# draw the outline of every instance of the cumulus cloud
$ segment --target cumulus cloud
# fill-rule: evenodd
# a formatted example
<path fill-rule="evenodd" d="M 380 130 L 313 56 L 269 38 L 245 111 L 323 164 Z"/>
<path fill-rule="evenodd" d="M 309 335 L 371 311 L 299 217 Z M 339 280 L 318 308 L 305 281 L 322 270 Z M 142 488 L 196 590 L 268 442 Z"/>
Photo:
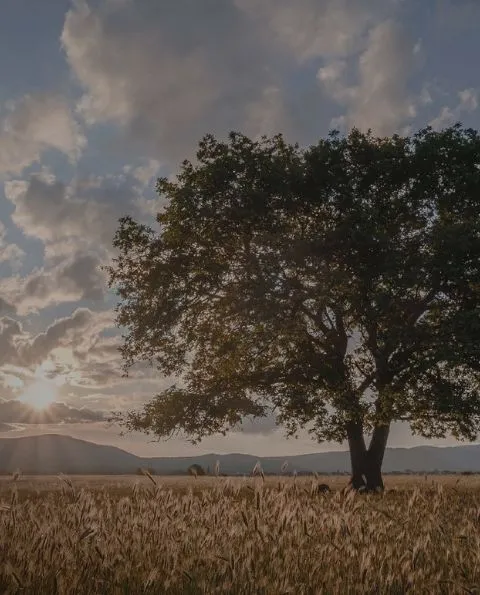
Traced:
<path fill-rule="evenodd" d="M 245 120 L 245 128 L 255 133 L 255 137 L 281 132 L 285 132 L 289 118 L 288 109 L 285 103 L 285 99 L 280 88 L 273 86 L 265 88 L 259 98 L 249 103 L 246 109 Z"/>
<path fill-rule="evenodd" d="M 0 366 L 10 365 L 19 367 L 30 368 L 38 365 L 47 360 L 54 351 L 61 348 L 86 352 L 98 346 L 102 332 L 114 326 L 114 315 L 112 311 L 94 312 L 87 308 L 77 308 L 70 316 L 57 319 L 44 331 L 33 336 L 23 329 L 22 324 L 18 321 L 6 316 L 0 319 Z M 49 377 L 48 368 L 43 372 L 45 377 Z M 64 364 L 67 363 L 63 357 Z"/>
<path fill-rule="evenodd" d="M 15 308 L 12 303 L 7 302 L 4 298 L 0 297 L 0 315 L 10 314 L 15 313 Z"/>
<path fill-rule="evenodd" d="M 118 218 L 127 213 L 140 216 L 146 200 L 144 194 L 149 185 L 154 186 L 153 179 L 161 166 L 157 160 L 150 160 L 146 164 L 135 167 L 126 167 L 120 175 L 91 176 L 87 178 L 74 178 L 68 185 L 47 171 L 31 175 L 28 180 L 9 180 L 4 185 L 5 195 L 14 207 L 11 217 L 16 226 L 26 235 L 40 240 L 48 247 L 61 245 L 63 250 L 57 251 L 62 253 L 85 249 L 94 250 L 100 254 L 111 251 L 113 237 L 118 225 Z"/>
<path fill-rule="evenodd" d="M 381 135 L 397 132 L 414 117 L 417 100 L 409 91 L 410 78 L 419 61 L 420 45 L 410 38 L 396 17 L 396 0 L 384 2 L 373 0 L 358 2 L 351 0 L 327 0 L 320 2 L 313 0 L 301 0 L 293 4 L 287 0 L 266 0 L 261 3 L 250 0 L 236 0 L 236 4 L 265 26 L 266 35 L 271 43 L 287 49 L 297 62 L 296 69 L 321 63 L 316 76 L 324 95 L 319 97 L 309 92 L 310 97 L 318 102 L 314 105 L 303 96 L 302 106 L 295 106 L 297 111 L 305 113 L 304 117 L 312 128 L 313 116 L 319 116 L 319 109 L 325 108 L 325 94 L 346 111 L 330 121 L 330 125 L 346 130 L 354 126 L 364 129 L 371 128 Z M 270 113 L 280 115 L 273 119 L 275 129 L 280 129 L 278 122 L 285 121 L 289 111 L 284 98 L 279 94 Z M 298 116 L 294 121 L 298 130 L 299 120 Z"/>
<path fill-rule="evenodd" d="M 345 105 L 348 110 L 338 122 L 348 129 L 354 126 L 364 130 L 371 128 L 378 135 L 387 135 L 399 131 L 416 116 L 416 100 L 409 90 L 409 80 L 415 68 L 417 47 L 402 28 L 391 19 L 379 24 L 370 30 L 366 47 L 357 60 L 358 80 L 356 84 L 350 84 L 346 75 L 347 63 L 343 60 L 335 60 L 320 68 L 317 75 L 320 82 L 333 99 L 341 105 Z"/>
<path fill-rule="evenodd" d="M 159 156 L 176 160 L 183 157 L 206 132 L 221 131 L 244 122 L 246 106 L 261 97 L 264 89 L 271 84 L 270 64 L 258 58 L 265 55 L 271 63 L 272 56 L 257 29 L 251 25 L 248 16 L 230 0 L 213 0 L 206 5 L 192 0 L 163 3 L 140 0 L 136 2 L 102 2 L 96 4 L 80 1 L 68 12 L 62 35 L 62 41 L 69 64 L 85 92 L 78 109 L 88 123 L 109 122 L 116 124 L 128 133 L 130 139 Z"/>
<path fill-rule="evenodd" d="M 20 266 L 25 253 L 19 246 L 14 243 L 7 242 L 7 231 L 3 223 L 0 220 L 0 263 L 8 263 L 14 271 Z M 2 308 L 0 299 L 0 313 Z"/>
<path fill-rule="evenodd" d="M 145 165 L 139 166 L 133 169 L 133 174 L 134 178 L 138 180 L 143 187 L 145 187 L 151 183 L 158 173 L 161 167 L 161 163 L 155 159 L 149 159 Z M 127 173 L 131 170 L 128 167 L 124 169 Z"/>
<path fill-rule="evenodd" d="M 9 371 L 4 371 L 0 370 L 0 386 L 9 388 L 13 390 L 20 390 L 24 386 L 24 382 L 19 376 L 15 374 L 9 373 Z"/>
<path fill-rule="evenodd" d="M 267 28 L 271 41 L 286 46 L 300 63 L 316 57 L 345 56 L 353 53 L 358 49 L 365 31 L 378 17 L 387 3 L 376 0 L 368 0 L 361 2 L 354 0 L 298 0 L 294 2 L 287 0 L 235 0 L 235 4 Z"/>
<path fill-rule="evenodd" d="M 86 144 L 86 140 L 74 118 L 66 99 L 57 95 L 45 93 L 38 93 L 25 96 L 17 100 L 8 103 L 0 123 L 0 173 L 18 173 L 31 164 L 39 160 L 42 152 L 47 149 L 55 149 L 65 154 L 74 161 L 79 156 Z"/>
<path fill-rule="evenodd" d="M 81 300 L 91 300 L 102 301 L 106 288 L 106 280 L 105 273 L 101 268 L 102 263 L 96 255 L 82 252 L 78 252 L 61 259 L 59 263 L 49 268 L 40 268 L 34 270 L 23 278 L 17 275 L 0 279 L 0 290 L 6 303 L 15 304 L 15 310 L 20 315 L 25 315 L 39 311 L 47 307 L 69 302 L 75 302 Z"/>
<path fill-rule="evenodd" d="M 118 356 L 121 343 L 119 336 L 114 336 L 112 337 L 104 337 L 100 340 L 95 340 L 95 342 L 88 344 L 80 344 L 75 347 L 74 352 L 79 361 L 88 364 L 99 364 L 111 361 L 114 356 Z"/>
<path fill-rule="evenodd" d="M 64 406 L 57 403 L 48 410 L 48 419 L 32 418 L 29 412 L 29 419 L 2 417 L 0 408 L 0 422 L 10 423 L 73 423 L 77 420 L 94 421 L 100 419 L 100 414 L 82 417 L 74 411 L 80 402 L 104 411 L 115 409 L 120 394 L 130 406 L 140 397 L 142 403 L 155 392 L 162 380 L 152 378 L 147 381 L 134 373 L 126 382 L 122 377 L 122 361 L 118 348 L 120 340 L 114 329 L 114 311 L 95 312 L 85 308 L 78 308 L 69 316 L 55 320 L 42 332 L 34 334 L 25 329 L 21 322 L 9 317 L 0 318 L 0 398 L 12 400 L 22 399 L 22 395 L 29 393 L 26 403 L 34 397 L 36 388 L 48 384 L 52 391 L 58 395 L 57 401 L 65 402 Z M 18 407 L 25 409 L 25 403 L 20 400 Z M 98 398 L 89 400 L 90 394 L 97 394 Z"/>
<path fill-rule="evenodd" d="M 7 363 L 15 364 L 18 360 L 18 355 L 17 344 L 18 340 L 22 335 L 22 325 L 16 320 L 8 316 L 0 317 L 0 365 Z"/>
<path fill-rule="evenodd" d="M 76 249 L 81 244 L 110 244 L 113 237 L 115 223 L 119 212 L 114 209 L 114 204 L 104 201 L 98 196 L 101 191 L 101 181 L 87 180 L 76 182 L 69 186 L 50 175 L 31 175 L 29 180 L 13 180 L 5 183 L 5 196 L 14 206 L 11 220 L 27 235 L 42 240 L 45 244 L 75 240 Z M 120 195 L 119 202 L 124 204 L 129 201 Z"/>
<path fill-rule="evenodd" d="M 135 168 L 127 168 L 119 175 L 74 179 L 67 185 L 48 172 L 32 175 L 29 180 L 10 180 L 4 184 L 5 196 L 15 208 L 10 218 L 26 236 L 40 240 L 44 245 L 44 265 L 22 277 L 15 275 L 0 282 L 0 293 L 7 302 L 16 304 L 17 312 L 21 314 L 37 311 L 49 306 L 81 299 L 102 300 L 106 289 L 106 277 L 102 267 L 110 259 L 114 252 L 112 244 L 119 218 L 128 213 L 143 221 L 151 223 L 159 207 L 159 201 L 148 199 L 145 189 L 158 171 L 159 162 L 152 160 Z M 2 235 L 0 230 L 0 257 Z"/>
<path fill-rule="evenodd" d="M 328 127 L 330 118 L 325 117 L 325 93 L 347 111 L 337 120 L 345 126 L 372 127 L 381 135 L 397 131 L 415 116 L 416 99 L 408 91 L 409 80 L 416 64 L 419 47 L 397 23 L 396 0 L 358 2 L 354 0 L 299 0 L 293 4 L 287 0 L 213 0 L 206 6 L 192 0 L 179 0 L 175 3 L 119 2 L 79 0 L 67 14 L 62 35 L 62 44 L 72 71 L 85 91 L 77 108 L 88 123 L 109 122 L 117 125 L 131 142 L 138 142 L 145 154 L 153 155 L 168 164 L 191 155 L 197 142 L 207 131 L 222 136 L 231 129 L 240 129 L 252 136 L 282 132 L 300 142 L 310 142 Z M 312 74 L 312 65 L 318 65 L 320 85 Z"/>
<path fill-rule="evenodd" d="M 99 332 L 105 328 L 105 322 L 111 318 L 111 314 L 107 313 L 102 316 L 86 308 L 79 308 L 75 310 L 71 316 L 58 319 L 53 323 L 43 332 L 37 335 L 24 347 L 23 354 L 27 364 L 37 363 L 42 361 L 51 352 L 61 346 L 76 345 L 78 340 L 82 342 L 91 341 Z"/>
<path fill-rule="evenodd" d="M 476 111 L 479 105 L 480 94 L 477 89 L 468 88 L 458 92 L 458 101 L 456 106 L 452 108 L 446 106 L 442 107 L 439 114 L 433 119 L 429 123 L 435 130 L 439 130 L 449 126 L 461 120 L 462 117 L 467 114 Z"/>

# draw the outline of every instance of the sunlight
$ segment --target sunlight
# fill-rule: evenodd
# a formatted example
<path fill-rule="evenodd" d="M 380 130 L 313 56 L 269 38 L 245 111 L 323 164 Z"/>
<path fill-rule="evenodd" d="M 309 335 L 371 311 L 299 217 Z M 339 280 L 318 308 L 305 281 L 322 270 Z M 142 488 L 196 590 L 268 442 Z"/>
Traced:
<path fill-rule="evenodd" d="M 57 396 L 57 386 L 53 383 L 46 380 L 38 380 L 29 385 L 23 393 L 19 396 L 18 400 L 39 410 L 44 409 L 54 402 Z"/>

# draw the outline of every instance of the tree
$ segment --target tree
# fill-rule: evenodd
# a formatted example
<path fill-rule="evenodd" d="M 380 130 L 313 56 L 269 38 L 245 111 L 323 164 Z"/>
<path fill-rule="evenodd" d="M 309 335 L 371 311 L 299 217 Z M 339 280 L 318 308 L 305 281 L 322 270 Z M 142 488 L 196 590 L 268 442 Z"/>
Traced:
<path fill-rule="evenodd" d="M 156 396 L 140 411 L 129 411 L 121 420 L 129 430 L 141 430 L 164 438 L 182 430 L 193 442 L 235 426 L 245 416 L 263 416 L 273 412 L 290 436 L 305 426 L 317 441 L 349 441 L 353 488 L 383 489 L 381 467 L 392 421 L 408 420 L 413 432 L 428 438 L 452 435 L 460 439 L 474 440 L 480 428 L 480 313 L 480 139 L 476 131 L 456 125 L 437 133 L 428 127 L 409 137 L 377 138 L 354 129 L 343 138 L 336 131 L 309 148 L 288 144 L 281 135 L 256 141 L 234 132 L 223 143 L 208 135 L 200 143 L 195 164 L 185 160 L 175 180 L 158 179 L 157 190 L 167 205 L 157 216 L 157 231 L 127 217 L 122 218 L 113 243 L 119 254 L 109 269 L 109 284 L 118 292 L 117 323 L 126 329 L 122 351 L 126 373 L 136 361 L 148 361 L 163 374 L 176 376 L 179 382 Z"/>
<path fill-rule="evenodd" d="M 188 474 L 193 476 L 195 477 L 202 476 L 206 475 L 205 471 L 201 465 L 197 464 L 192 464 L 192 465 L 188 467 Z"/>

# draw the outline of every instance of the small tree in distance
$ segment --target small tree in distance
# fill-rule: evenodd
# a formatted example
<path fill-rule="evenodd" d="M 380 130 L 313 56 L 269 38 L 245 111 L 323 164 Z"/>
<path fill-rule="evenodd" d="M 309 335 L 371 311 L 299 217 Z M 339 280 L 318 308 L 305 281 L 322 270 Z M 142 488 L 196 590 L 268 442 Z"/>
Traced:
<path fill-rule="evenodd" d="M 188 467 L 188 474 L 193 476 L 195 477 L 202 476 L 206 475 L 205 471 L 201 465 L 197 464 L 192 464 L 192 465 Z"/>
<path fill-rule="evenodd" d="M 345 138 L 334 132 L 308 149 L 286 143 L 282 135 L 255 141 L 235 132 L 223 143 L 208 135 L 200 143 L 195 164 L 185 160 L 175 181 L 159 178 L 156 191 L 167 201 L 155 231 L 124 216 L 113 242 L 120 253 L 108 270 L 110 286 L 118 291 L 117 323 L 126 329 L 122 351 L 126 371 L 138 360 L 148 361 L 163 374 L 178 377 L 178 383 L 153 398 L 141 411 L 129 411 L 121 420 L 128 430 L 143 430 L 162 438 L 181 431 L 195 441 L 233 427 L 245 416 L 274 415 L 290 436 L 305 426 L 317 441 L 349 441 L 353 488 L 383 489 L 381 467 L 392 421 L 407 420 L 413 432 L 428 438 L 450 435 L 473 441 L 480 429 L 480 139 L 476 131 L 456 125 L 437 133 L 428 127 L 409 137 L 377 138 L 354 129 Z"/>

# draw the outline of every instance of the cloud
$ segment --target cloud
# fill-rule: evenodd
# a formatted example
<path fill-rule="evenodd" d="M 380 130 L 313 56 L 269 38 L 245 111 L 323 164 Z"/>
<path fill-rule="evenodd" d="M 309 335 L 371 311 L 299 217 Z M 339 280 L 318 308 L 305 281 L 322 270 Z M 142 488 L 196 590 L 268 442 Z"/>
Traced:
<path fill-rule="evenodd" d="M 190 0 L 179 0 L 175 3 L 121 2 L 79 0 L 67 14 L 62 35 L 62 44 L 72 71 L 84 90 L 78 109 L 88 124 L 107 123 L 116 125 L 130 142 L 137 143 L 144 155 L 151 155 L 170 165 L 185 157 L 191 157 L 198 140 L 207 132 L 222 136 L 232 129 L 240 129 L 251 136 L 281 132 L 301 143 L 311 142 L 329 126 L 328 109 L 333 109 L 328 97 L 347 110 L 338 120 L 345 126 L 372 127 L 380 134 L 397 131 L 415 116 L 416 99 L 408 92 L 409 80 L 418 59 L 419 45 L 410 40 L 397 21 L 397 1 L 299 0 L 293 4 L 287 0 L 212 0 L 206 5 Z M 328 79 L 328 70 L 342 66 L 342 75 Z M 319 70 L 320 86 L 314 75 L 312 66 Z"/>
<path fill-rule="evenodd" d="M 15 275 L 0 283 L 0 291 L 5 301 L 16 304 L 17 312 L 21 314 L 38 311 L 49 306 L 84 299 L 101 301 L 107 288 L 105 272 L 100 267 L 107 263 L 114 253 L 112 242 L 120 217 L 128 213 L 142 221 L 151 223 L 160 201 L 148 199 L 144 189 L 158 171 L 159 163 L 153 160 L 135 168 L 128 168 L 120 175 L 74 179 L 67 185 L 48 172 L 32 175 L 29 180 L 10 180 L 4 184 L 5 196 L 15 208 L 10 218 L 26 236 L 40 240 L 44 245 L 44 265 L 23 277 Z"/>
<path fill-rule="evenodd" d="M 74 352 L 79 361 L 86 364 L 100 364 L 111 361 L 113 357 L 119 356 L 119 348 L 121 344 L 120 337 L 118 336 L 114 336 L 112 337 L 103 337 L 93 343 L 87 344 L 83 343 L 76 346 Z"/>
<path fill-rule="evenodd" d="M 281 132 L 285 132 L 289 118 L 288 109 L 285 102 L 285 99 L 280 88 L 273 86 L 269 86 L 264 89 L 260 97 L 256 100 L 251 102 L 247 107 L 245 117 L 245 128 L 255 132 L 255 137 Z"/>
<path fill-rule="evenodd" d="M 9 317 L 0 318 L 0 366 L 9 365 L 26 368 L 35 367 L 48 360 L 52 353 L 59 348 L 67 348 L 88 353 L 92 349 L 101 344 L 100 334 L 104 331 L 114 326 L 114 315 L 112 311 L 95 312 L 87 308 L 77 308 L 70 316 L 57 319 L 44 331 L 33 336 L 24 330 L 20 322 Z M 46 377 L 55 376 L 56 370 L 55 366 L 43 370 L 42 376 Z M 68 367 L 68 363 L 64 358 L 53 358 L 53 361 Z M 75 365 L 75 359 L 70 364 Z"/>
<path fill-rule="evenodd" d="M 367 45 L 359 57 L 357 66 L 358 76 L 357 84 L 349 84 L 347 77 L 347 63 L 343 60 L 332 61 L 319 69 L 317 76 L 319 81 L 334 100 L 341 105 L 346 105 L 347 111 L 338 122 L 348 129 L 355 126 L 363 130 L 370 128 L 379 135 L 388 135 L 398 131 L 416 116 L 416 100 L 409 91 L 408 84 L 416 63 L 415 57 L 417 50 L 416 46 L 408 37 L 405 31 L 395 21 L 387 20 L 377 25 L 369 31 Z"/>
<path fill-rule="evenodd" d="M 343 0 L 298 0 L 294 5 L 286 0 L 212 0 L 206 5 L 190 0 L 179 0 L 174 3 L 155 3 L 145 0 L 112 3 L 105 0 L 96 3 L 80 0 L 67 14 L 62 35 L 62 43 L 71 69 L 85 91 L 77 109 L 89 124 L 107 122 L 118 125 L 130 142 L 135 142 L 146 152 L 171 164 L 190 155 L 199 139 L 208 131 L 221 136 L 234 128 L 252 136 L 281 132 L 301 142 L 309 142 L 324 123 L 323 97 L 315 79 L 308 70 L 308 62 L 355 56 L 364 46 L 366 33 L 392 8 L 392 2 Z"/>
<path fill-rule="evenodd" d="M 41 240 L 47 247 L 51 245 L 56 249 L 61 242 L 63 248 L 60 252 L 82 249 L 95 250 L 99 255 L 111 251 L 113 237 L 118 225 L 118 219 L 126 213 L 141 217 L 145 202 L 154 202 L 145 200 L 145 192 L 149 185 L 154 186 L 153 179 L 160 166 L 159 161 L 151 160 L 145 164 L 135 167 L 126 166 L 121 174 L 83 178 L 74 178 L 68 185 L 47 171 L 31 175 L 28 180 L 11 180 L 4 183 L 5 196 L 15 208 L 10 218 L 25 235 Z"/>
<path fill-rule="evenodd" d="M 38 410 L 26 403 L 14 399 L 10 400 L 0 399 L 0 424 L 45 424 L 68 423 L 95 422 L 104 421 L 105 417 L 104 413 L 100 411 L 95 411 L 85 408 L 75 408 L 60 402 L 51 403 L 46 409 Z M 0 431 L 9 431 L 4 429 Z"/>
<path fill-rule="evenodd" d="M 118 348 L 121 340 L 114 325 L 114 311 L 96 312 L 86 308 L 77 308 L 70 316 L 59 318 L 53 322 L 42 332 L 35 334 L 28 332 L 20 322 L 9 317 L 0 318 L 0 396 L 10 399 L 16 398 L 38 383 L 51 383 L 60 400 L 73 406 L 95 393 L 102 395 L 106 410 L 110 411 L 117 408 L 116 403 L 123 400 L 131 405 L 137 401 L 143 403 L 155 393 L 165 380 L 134 372 L 128 380 L 122 379 L 122 360 Z M 0 417 L 0 421 L 8 421 Z"/>
<path fill-rule="evenodd" d="M 17 245 L 13 243 L 9 243 L 7 240 L 7 232 L 4 225 L 0 220 L 0 263 L 9 263 L 12 269 L 18 269 L 26 253 Z M 0 300 L 0 313 L 2 308 Z"/>
<path fill-rule="evenodd" d="M 73 116 L 66 99 L 57 95 L 45 93 L 38 93 L 25 96 L 15 101 L 9 102 L 0 124 L 0 173 L 18 173 L 34 162 L 39 161 L 42 152 L 48 149 L 55 149 L 65 154 L 72 160 L 78 158 L 81 152 L 85 148 L 86 140 Z"/>
<path fill-rule="evenodd" d="M 125 131 L 129 139 L 157 157 L 178 160 L 207 132 L 223 132 L 244 123 L 247 106 L 261 97 L 264 89 L 272 84 L 271 62 L 275 57 L 247 15 L 230 0 L 212 0 L 206 5 L 195 0 L 182 0 L 166 3 L 139 0 L 135 3 L 127 2 L 114 3 L 102 1 L 95 4 L 80 0 L 67 14 L 61 39 L 71 69 L 85 91 L 78 108 L 87 123 L 108 122 L 115 124 Z"/>
<path fill-rule="evenodd" d="M 98 315 L 86 308 L 77 308 L 71 316 L 58 319 L 53 323 L 43 332 L 35 336 L 33 340 L 27 345 L 23 351 L 27 365 L 41 362 L 50 352 L 59 347 L 71 344 L 77 335 L 83 335 L 85 341 L 85 335 L 90 327 L 95 323 L 95 319 Z M 95 329 L 98 330 L 98 324 L 97 324 Z"/>
<path fill-rule="evenodd" d="M 304 62 L 312 58 L 349 55 L 357 51 L 363 36 L 370 25 L 377 20 L 382 8 L 382 3 L 376 0 L 368 0 L 361 2 L 354 0 L 298 0 L 294 3 L 288 0 L 236 0 L 236 5 L 247 13 L 254 19 L 259 20 L 269 35 L 270 41 L 287 47 L 299 62 Z M 384 8 L 389 2 L 383 2 Z"/>
<path fill-rule="evenodd" d="M 477 110 L 479 104 L 480 94 L 477 89 L 468 88 L 458 92 L 458 102 L 456 106 L 452 108 L 446 106 L 442 107 L 439 114 L 429 122 L 429 125 L 436 130 L 440 130 L 453 124 L 460 120 L 464 114 L 471 113 Z"/>
<path fill-rule="evenodd" d="M 15 307 L 4 299 L 4 298 L 0 297 L 0 315 L 11 314 L 15 313 Z"/>
<path fill-rule="evenodd" d="M 75 302 L 81 300 L 91 300 L 102 301 L 106 290 L 106 280 L 105 273 L 101 268 L 102 263 L 96 255 L 82 252 L 78 252 L 64 258 L 52 267 L 35 269 L 25 277 L 13 276 L 0 280 L 0 289 L 6 303 L 15 304 L 15 310 L 20 315 L 25 315 L 39 311 L 47 307 L 69 302 Z"/>
<path fill-rule="evenodd" d="M 29 180 L 13 180 L 5 183 L 5 196 L 15 207 L 11 217 L 13 221 L 26 235 L 39 239 L 46 244 L 76 240 L 76 246 L 82 243 L 87 246 L 100 243 L 103 247 L 112 241 L 116 220 L 118 216 L 113 204 L 101 200 L 101 181 L 86 180 L 75 182 L 68 186 L 51 175 L 40 174 L 31 176 Z M 119 201 L 124 205 L 130 197 Z M 87 192 L 98 199 L 85 196 Z"/>
<path fill-rule="evenodd" d="M 0 365 L 7 363 L 17 364 L 18 358 L 18 351 L 17 344 L 19 337 L 21 337 L 23 332 L 21 323 L 9 316 L 0 317 Z"/>
<path fill-rule="evenodd" d="M 20 390 L 24 386 L 24 382 L 20 377 L 15 374 L 9 373 L 10 372 L 0 370 L 0 386 L 7 387 L 14 390 Z"/>
<path fill-rule="evenodd" d="M 161 167 L 161 163 L 155 159 L 149 159 L 145 165 L 134 168 L 132 173 L 133 173 L 134 178 L 138 180 L 143 187 L 145 187 L 151 183 L 158 173 Z M 127 173 L 132 169 L 128 166 L 123 170 Z"/>

